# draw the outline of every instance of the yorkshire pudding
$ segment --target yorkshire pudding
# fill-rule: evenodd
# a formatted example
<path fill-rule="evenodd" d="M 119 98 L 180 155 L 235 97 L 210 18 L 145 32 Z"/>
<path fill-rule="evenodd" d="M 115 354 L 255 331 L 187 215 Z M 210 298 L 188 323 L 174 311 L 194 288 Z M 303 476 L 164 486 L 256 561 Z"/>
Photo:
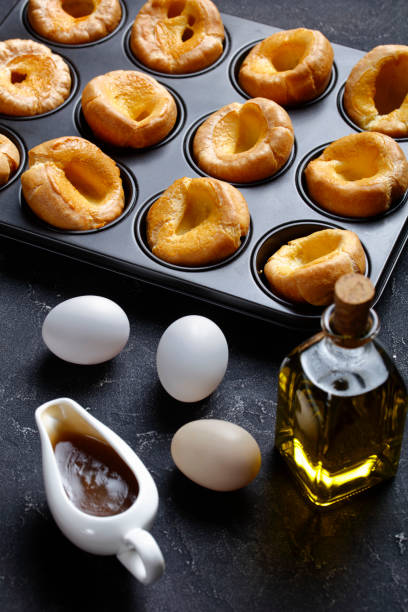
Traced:
<path fill-rule="evenodd" d="M 106 155 L 95 145 L 81 137 L 62 137 L 39 144 L 29 151 L 29 169 L 22 174 L 21 178 L 23 194 L 27 203 L 36 215 L 49 224 L 62 229 L 73 230 L 86 230 L 100 228 L 117 218 L 124 208 L 124 195 L 119 170 L 114 161 Z"/>
<path fill-rule="evenodd" d="M 147 216 L 147 240 L 152 253 L 163 260 L 177 265 L 200 266 L 219 262 L 236 251 L 240 245 L 241 237 L 245 236 L 249 229 L 250 217 L 245 199 L 237 189 L 227 183 L 211 178 L 189 178 L 185 177 L 175 181 L 151 207 Z"/>
<path fill-rule="evenodd" d="M 194 157 L 201 169 L 214 177 L 233 182 L 249 182 L 259 180 L 275 174 L 288 160 L 294 141 L 294 136 L 292 123 L 286 111 L 273 101 L 263 98 L 254 98 L 243 104 L 235 103 L 227 105 L 211 115 L 198 129 L 193 142 Z"/>
<path fill-rule="evenodd" d="M 0 113 L 16 116 L 31 116 L 47 112 L 61 105 L 69 95 L 71 87 L 71 78 L 69 68 L 61 57 L 51 52 L 49 48 L 44 45 L 31 40 L 12 39 L 0 42 Z"/>
<path fill-rule="evenodd" d="M 3 134 L 0 134 L 0 186 L 5 185 L 17 169 L 20 163 L 20 155 L 18 149 L 10 139 Z"/>
<path fill-rule="evenodd" d="M 363 248 L 357 235 L 349 230 L 333 229 L 325 229 L 291 241 L 282 247 L 269 258 L 264 268 L 264 274 L 272 289 L 281 296 L 290 301 L 310 304 L 319 306 L 328 304 L 332 301 L 334 286 L 337 279 L 344 274 L 354 272 L 365 273 L 365 256 Z"/>
<path fill-rule="evenodd" d="M 163 139 L 172 129 L 177 118 L 177 108 L 173 96 L 151 76 L 135 71 L 116 70 L 96 77 L 89 82 L 84 89 L 82 96 L 82 109 L 87 122 L 97 137 L 116 146 L 140 148 L 155 144 Z"/>
<path fill-rule="evenodd" d="M 218 10 L 211 0 L 149 0 L 140 10 L 134 22 L 131 34 L 131 49 L 137 59 L 149 68 L 166 73 L 172 73 L 179 74 L 193 72 L 203 69 L 215 62 L 223 51 L 224 27 Z"/>
<path fill-rule="evenodd" d="M 353 68 L 347 80 L 344 92 L 344 107 L 349 117 L 361 128 L 365 130 L 381 132 L 393 137 L 408 137 L 408 46 L 400 45 L 383 45 L 376 47 L 366 54 Z"/>
<path fill-rule="evenodd" d="M 239 84 L 249 95 L 266 97 L 284 106 L 299 105 L 320 95 L 325 89 L 330 79 L 334 54 L 331 44 L 320 31 L 299 28 L 275 33 L 254 46 L 242 63 L 238 77 Z"/>
<path fill-rule="evenodd" d="M 314 201 L 327 210 L 336 214 L 354 217 L 368 217 L 387 211 L 391 205 L 402 197 L 408 186 L 408 162 L 401 148 L 391 137 L 374 132 L 363 132 L 345 136 L 331 143 L 318 158 L 311 161 L 304 170 L 308 192 Z"/>
<path fill-rule="evenodd" d="M 102 38 L 114 30 L 120 21 L 122 12 L 119 0 L 29 0 L 28 11 L 28 19 L 33 29 L 41 36 L 55 42 L 67 44 L 78 44 L 91 42 Z"/>

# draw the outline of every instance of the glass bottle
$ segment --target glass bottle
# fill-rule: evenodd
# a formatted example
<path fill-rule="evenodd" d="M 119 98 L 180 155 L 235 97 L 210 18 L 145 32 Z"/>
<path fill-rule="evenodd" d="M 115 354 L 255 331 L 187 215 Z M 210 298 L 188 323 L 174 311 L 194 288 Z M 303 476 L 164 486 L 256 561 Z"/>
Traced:
<path fill-rule="evenodd" d="M 335 304 L 325 310 L 321 318 L 322 331 L 292 351 L 284 360 L 280 368 L 275 444 L 299 482 L 307 498 L 318 506 L 328 506 L 393 476 L 397 471 L 407 408 L 407 390 L 395 365 L 382 347 L 374 339 L 380 329 L 377 314 L 370 307 L 375 290 L 368 278 L 357 274 L 344 275 L 335 285 Z"/>

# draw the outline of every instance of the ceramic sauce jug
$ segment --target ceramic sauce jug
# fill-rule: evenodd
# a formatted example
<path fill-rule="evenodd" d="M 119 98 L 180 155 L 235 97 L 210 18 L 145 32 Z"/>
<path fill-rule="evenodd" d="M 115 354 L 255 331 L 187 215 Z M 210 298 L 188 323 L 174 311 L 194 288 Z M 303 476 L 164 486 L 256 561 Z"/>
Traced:
<path fill-rule="evenodd" d="M 164 560 L 158 544 L 149 531 L 158 509 L 158 492 L 152 477 L 142 462 L 129 446 L 114 432 L 91 415 L 72 399 L 61 398 L 47 402 L 36 409 L 35 417 L 41 440 L 43 472 L 46 495 L 50 510 L 57 524 L 66 537 L 80 548 L 88 552 L 101 555 L 116 555 L 123 565 L 143 584 L 150 584 L 159 578 L 164 570 Z"/>

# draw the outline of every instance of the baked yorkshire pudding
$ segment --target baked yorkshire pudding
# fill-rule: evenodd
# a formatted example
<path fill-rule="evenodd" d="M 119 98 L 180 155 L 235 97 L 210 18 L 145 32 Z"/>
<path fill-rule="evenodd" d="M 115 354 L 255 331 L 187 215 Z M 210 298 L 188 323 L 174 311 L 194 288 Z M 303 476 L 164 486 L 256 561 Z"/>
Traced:
<path fill-rule="evenodd" d="M 99 40 L 114 30 L 120 21 L 122 12 L 119 0 L 29 0 L 28 9 L 28 19 L 33 29 L 41 36 L 55 42 L 69 44 L 79 44 Z"/>
<path fill-rule="evenodd" d="M 49 48 L 44 45 L 31 40 L 12 39 L 0 42 L 0 113 L 16 116 L 30 116 L 40 114 L 51 110 L 61 105 L 69 95 L 71 87 L 71 80 L 69 68 L 61 57 L 51 52 Z"/>
<path fill-rule="evenodd" d="M 336 214 L 354 217 L 368 217 L 384 212 L 402 197 L 408 186 L 408 162 L 401 148 L 391 137 L 374 132 L 363 132 L 345 136 L 330 144 L 319 157 L 311 161 L 305 169 L 305 175 L 308 193 L 316 203 L 325 209 Z"/>
<path fill-rule="evenodd" d="M 259 96 L 269 98 L 284 106 L 298 105 L 315 98 L 324 91 L 330 80 L 334 54 L 331 44 L 320 31 L 299 28 L 295 29 L 277 32 L 254 46 L 243 62 L 239 71 L 238 80 L 242 88 L 250 95 L 254 97 Z"/>
<path fill-rule="evenodd" d="M 147 216 L 147 240 L 152 253 L 163 260 L 177 265 L 200 266 L 219 262 L 236 251 L 240 245 L 241 237 L 245 236 L 249 229 L 250 217 L 245 199 L 235 187 L 212 178 L 184 178 L 175 181 L 151 207 Z"/>
<path fill-rule="evenodd" d="M 291 121 L 286 111 L 273 101 L 263 98 L 255 98 L 243 104 L 233 103 L 226 106 L 214 113 L 199 127 L 194 138 L 193 146 L 194 156 L 200 168 L 212 176 L 232 182 L 249 182 L 259 180 L 275 174 L 288 160 L 294 141 L 294 135 Z"/>
<path fill-rule="evenodd" d="M 136 18 L 132 29 L 130 42 L 132 53 L 145 65 L 152 69 L 163 72 L 180 74 L 198 71 L 210 65 L 216 61 L 223 51 L 224 30 L 222 21 L 218 10 L 211 0 L 149 0 L 141 9 Z"/>
<path fill-rule="evenodd" d="M 0 186 L 5 185 L 17 169 L 20 163 L 20 155 L 18 149 L 11 140 L 4 135 L 0 133 Z"/>
<path fill-rule="evenodd" d="M 393 137 L 408 137 L 408 46 L 400 45 L 382 45 L 374 48 L 361 59 L 353 68 L 347 80 L 344 92 L 344 107 L 349 117 L 362 129 L 380 132 Z"/>
<path fill-rule="evenodd" d="M 114 161 L 102 152 L 97 146 L 86 140 L 79 137 L 62 137 L 39 144 L 29 151 L 29 169 L 22 174 L 21 178 L 23 195 L 27 203 L 36 215 L 49 224 L 62 229 L 73 230 L 86 230 L 99 228 L 112 221 L 120 215 L 124 207 L 124 195 L 119 170 Z"/>
<path fill-rule="evenodd" d="M 173 96 L 151 76 L 135 71 L 117 70 L 94 78 L 85 87 L 82 96 L 82 109 L 87 122 L 97 137 L 114 145 L 138 148 L 149 146 L 161 141 L 172 129 L 177 118 L 177 108 Z"/>
<path fill-rule="evenodd" d="M 293 302 L 308 303 L 319 306 L 328 304 L 332 301 L 334 286 L 337 279 L 344 274 L 354 272 L 365 273 L 365 256 L 363 248 L 356 234 L 348 230 L 334 229 L 326 229 L 291 241 L 282 247 L 269 258 L 264 268 L 264 274 L 272 289 L 284 298 Z"/>

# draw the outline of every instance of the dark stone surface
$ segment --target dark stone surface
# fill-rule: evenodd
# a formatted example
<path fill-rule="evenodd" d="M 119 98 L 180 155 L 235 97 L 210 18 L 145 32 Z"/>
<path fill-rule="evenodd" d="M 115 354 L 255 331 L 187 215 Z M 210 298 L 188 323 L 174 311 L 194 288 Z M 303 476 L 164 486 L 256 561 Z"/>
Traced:
<path fill-rule="evenodd" d="M 282 357 L 306 336 L 300 332 L 291 332 L 66 259 L 0 239 L 1 401 L 0 460 L 0 609 L 9 612 L 54 612 L 85 610 L 157 612 L 212 612 L 324 610 L 352 611 L 408 610 L 407 570 L 408 566 L 408 446 L 405 438 L 398 476 L 391 482 L 325 512 L 306 506 L 273 448 L 277 374 Z M 134 448 L 153 475 L 159 489 L 160 508 L 152 531 L 163 551 L 168 567 L 159 582 L 149 587 L 140 586 L 114 558 L 91 556 L 74 547 L 60 534 L 49 513 L 43 489 L 39 440 L 34 421 L 34 409 L 43 402 L 67 394 L 112 428 Z M 366 50 L 380 43 L 407 43 L 407 0 L 384 1 L 250 2 L 219 0 L 220 11 L 285 28 L 303 26 L 321 29 L 331 41 Z M 247 489 L 227 494 L 211 492 L 188 482 L 173 466 L 169 451 L 172 435 L 182 423 L 202 417 L 223 418 L 239 424 L 252 433 L 261 447 L 263 462 L 259 476 Z M 208 316 L 222 328 L 229 343 L 230 359 L 225 379 L 212 396 L 196 405 L 183 405 L 170 398 L 158 383 L 154 356 L 161 334 L 172 321 L 191 312 Z M 131 322 L 131 338 L 125 350 L 110 363 L 85 368 L 62 362 L 50 354 L 41 340 L 41 325 L 48 311 L 63 300 L 86 293 L 108 296 L 124 308 Z M 407 381 L 407 286 L 408 256 L 404 252 L 376 309 L 382 320 L 381 340 L 395 360 Z M 2 1 L 0 17 L 5 15 L 11 3 Z"/>

